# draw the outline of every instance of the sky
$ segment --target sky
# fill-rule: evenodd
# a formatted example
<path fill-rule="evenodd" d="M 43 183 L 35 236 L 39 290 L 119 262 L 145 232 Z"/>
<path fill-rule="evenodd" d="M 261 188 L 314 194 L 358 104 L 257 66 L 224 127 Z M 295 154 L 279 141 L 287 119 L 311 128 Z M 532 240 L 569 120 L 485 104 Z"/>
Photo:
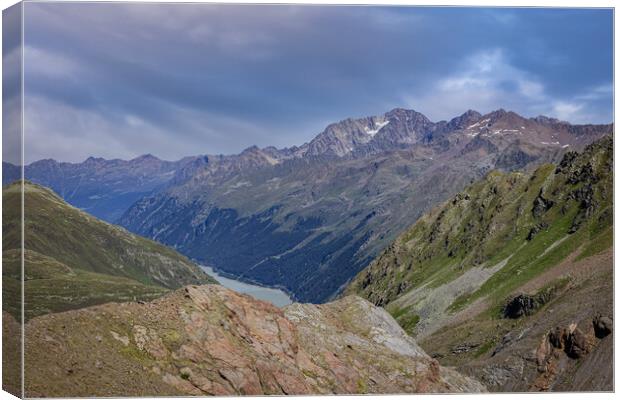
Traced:
<path fill-rule="evenodd" d="M 415 109 L 435 121 L 449 119 L 472 109 L 483 113 L 502 108 L 528 116 L 546 115 L 575 123 L 610 123 L 613 117 L 613 11 L 604 9 L 455 8 L 252 5 L 73 3 L 25 3 L 24 63 L 26 162 L 47 158 L 78 163 L 90 156 L 129 159 L 148 152 L 169 161 L 189 155 L 237 153 L 252 145 L 282 147 L 303 144 L 322 131 L 327 124 L 347 118 L 382 114 L 396 107 Z M 7 59 L 20 47 L 18 42 L 4 53 Z"/>

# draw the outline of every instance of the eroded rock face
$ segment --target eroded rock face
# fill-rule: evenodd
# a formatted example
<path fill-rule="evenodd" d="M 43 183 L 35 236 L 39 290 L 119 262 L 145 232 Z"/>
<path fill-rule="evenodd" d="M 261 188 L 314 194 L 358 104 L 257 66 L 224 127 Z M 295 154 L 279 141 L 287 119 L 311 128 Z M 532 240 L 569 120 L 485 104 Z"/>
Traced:
<path fill-rule="evenodd" d="M 29 396 L 52 396 L 61 397 L 84 396 L 225 395 L 440 392 L 474 392 L 485 391 L 481 384 L 450 369 L 444 368 L 426 354 L 398 325 L 387 312 L 358 297 L 351 296 L 325 305 L 293 304 L 283 310 L 269 304 L 215 285 L 187 287 L 150 303 L 110 304 L 35 318 L 28 322 L 26 330 L 26 391 Z"/>

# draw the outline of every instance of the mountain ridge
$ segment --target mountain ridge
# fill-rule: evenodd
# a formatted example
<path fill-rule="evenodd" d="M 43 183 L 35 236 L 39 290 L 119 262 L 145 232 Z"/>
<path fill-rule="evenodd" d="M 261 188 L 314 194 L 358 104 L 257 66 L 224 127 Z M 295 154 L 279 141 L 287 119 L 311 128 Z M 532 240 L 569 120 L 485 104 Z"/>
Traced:
<path fill-rule="evenodd" d="M 268 156 L 258 147 L 247 148 L 245 159 L 213 158 L 189 174 L 190 178 L 152 196 L 143 198 L 126 211 L 118 222 L 132 231 L 173 246 L 182 252 L 235 276 L 273 286 L 284 287 L 300 301 L 324 301 L 332 297 L 347 280 L 370 261 L 385 244 L 429 207 L 495 168 L 508 171 L 532 167 L 540 163 L 559 160 L 567 150 L 580 148 L 609 132 L 611 125 L 569 129 L 563 124 L 548 126 L 501 109 L 483 116 L 471 110 L 449 122 L 433 123 L 421 114 L 411 110 L 396 109 L 378 118 L 347 119 L 329 126 L 311 142 L 279 158 L 273 149 Z"/>
<path fill-rule="evenodd" d="M 24 261 L 25 313 L 27 318 L 51 312 L 61 311 L 114 300 L 153 299 L 172 289 L 188 284 L 215 283 L 207 274 L 185 257 L 162 245 L 130 233 L 123 228 L 105 223 L 66 203 L 50 189 L 25 181 L 23 186 L 18 182 L 3 188 L 3 296 L 5 309 L 17 317 L 21 316 L 20 296 L 22 280 L 22 256 Z M 24 248 L 22 252 L 21 223 L 21 205 L 22 193 L 24 201 Z"/>
<path fill-rule="evenodd" d="M 357 294 L 387 309 L 405 330 L 418 340 L 424 349 L 446 363 L 483 381 L 491 391 L 572 390 L 610 390 L 613 386 L 611 361 L 612 343 L 606 337 L 612 331 L 613 283 L 613 138 L 609 134 L 578 152 L 567 152 L 557 164 L 544 164 L 531 171 L 505 173 L 493 171 L 425 214 L 407 229 L 349 284 L 343 294 Z M 570 338 L 580 337 L 579 346 L 560 337 L 564 332 Z M 605 319 L 608 328 L 603 332 L 599 327 L 601 318 Z"/>
<path fill-rule="evenodd" d="M 470 110 L 448 121 L 433 122 L 415 110 L 395 109 L 378 116 L 344 120 L 330 125 L 310 142 L 284 149 L 249 147 L 236 156 L 210 155 L 191 157 L 167 164 L 147 156 L 141 168 L 132 168 L 126 177 L 120 162 L 112 162 L 109 168 L 89 168 L 74 165 L 67 171 L 53 173 L 51 187 L 77 206 L 105 219 L 120 223 L 131 231 L 172 246 L 191 258 L 207 263 L 226 273 L 266 285 L 282 287 L 302 301 L 324 301 L 330 298 L 354 275 L 375 257 L 384 246 L 432 205 L 446 198 L 494 168 L 506 171 L 530 168 L 543 162 L 558 161 L 566 151 L 581 148 L 611 130 L 614 125 L 592 125 L 574 126 L 550 119 L 525 118 L 501 109 L 484 115 Z M 47 180 L 45 170 L 38 180 Z M 90 160 L 94 166 L 103 161 Z M 26 166 L 26 177 L 32 174 Z"/>
<path fill-rule="evenodd" d="M 89 162 L 108 162 L 137 163 L 144 160 L 151 160 L 163 163 L 178 163 L 203 157 L 228 157 L 240 155 L 250 149 L 257 149 L 263 151 L 269 151 L 269 153 L 298 154 L 306 152 L 300 150 L 304 149 L 321 137 L 325 133 L 332 133 L 335 128 L 348 125 L 352 126 L 359 125 L 365 122 L 373 122 L 407 115 L 410 119 L 412 115 L 422 120 L 422 125 L 434 125 L 442 127 L 449 127 L 453 130 L 465 127 L 464 121 L 476 122 L 485 118 L 496 120 L 498 116 L 514 115 L 522 120 L 526 120 L 548 125 L 572 127 L 577 131 L 587 131 L 589 127 L 613 126 L 613 123 L 593 124 L 595 123 L 576 124 L 543 115 L 539 115 L 535 117 L 524 117 L 513 111 L 507 111 L 502 108 L 491 111 L 484 115 L 475 110 L 470 109 L 459 115 L 449 120 L 432 121 L 423 114 L 415 110 L 398 107 L 382 114 L 360 117 L 350 117 L 330 124 L 321 132 L 316 135 L 308 142 L 302 144 L 279 148 L 272 146 L 260 147 L 254 144 L 237 153 L 223 154 L 201 154 L 185 156 L 176 160 L 165 160 L 150 153 L 138 155 L 130 159 L 109 158 L 90 156 L 81 162 L 73 162 L 61 161 L 51 158 L 42 159 L 26 164 L 26 167 L 41 163 L 47 163 L 71 165 L 77 165 Z M 365 127 L 373 133 L 367 135 L 374 136 L 379 131 L 375 132 L 367 126 Z M 325 155 L 315 152 L 310 152 L 315 155 Z M 3 164 L 14 166 L 14 164 L 3 162 Z M 3 184 L 11 183 L 5 180 Z"/>

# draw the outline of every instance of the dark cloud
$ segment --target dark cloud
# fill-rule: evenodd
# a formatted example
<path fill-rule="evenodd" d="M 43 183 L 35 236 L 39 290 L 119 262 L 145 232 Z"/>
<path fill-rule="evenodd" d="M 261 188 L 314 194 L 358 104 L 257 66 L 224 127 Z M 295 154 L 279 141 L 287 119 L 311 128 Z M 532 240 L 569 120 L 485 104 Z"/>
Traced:
<path fill-rule="evenodd" d="M 91 155 L 126 158 L 149 152 L 171 160 L 188 154 L 237 152 L 252 144 L 281 146 L 299 144 L 312 138 L 328 123 L 343 118 L 380 113 L 397 106 L 416 108 L 434 119 L 445 119 L 470 108 L 488 111 L 502 106 L 529 115 L 546 113 L 576 122 L 610 122 L 612 114 L 612 12 L 608 10 L 451 8 L 169 4 L 73 3 L 25 3 L 25 63 L 27 152 L 29 161 L 45 157 L 76 161 Z"/>
<path fill-rule="evenodd" d="M 21 3 L 3 10 L 2 16 L 3 20 L 2 29 L 2 50 L 3 60 L 2 77 L 3 81 L 2 88 L 3 107 L 2 120 L 2 159 L 17 165 L 22 165 L 21 107 L 22 103 L 21 90 L 22 86 L 21 73 L 22 69 L 21 56 L 21 44 L 22 22 Z"/>

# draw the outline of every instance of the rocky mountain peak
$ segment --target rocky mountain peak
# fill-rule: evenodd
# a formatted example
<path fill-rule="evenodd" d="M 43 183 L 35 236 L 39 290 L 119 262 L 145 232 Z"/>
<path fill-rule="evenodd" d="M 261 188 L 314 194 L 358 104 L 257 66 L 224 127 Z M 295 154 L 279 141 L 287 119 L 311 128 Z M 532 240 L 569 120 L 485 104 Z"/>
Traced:
<path fill-rule="evenodd" d="M 136 161 L 140 162 L 147 161 L 162 161 L 157 157 L 155 156 L 150 153 L 146 153 L 148 154 L 144 154 L 137 157 L 130 161 Z"/>
<path fill-rule="evenodd" d="M 354 119 L 349 118 L 336 123 L 328 125 L 325 130 L 314 138 L 308 145 L 305 155 L 314 156 L 336 156 L 340 157 L 350 153 L 359 145 L 369 142 L 373 135 L 372 130 L 376 129 L 372 122 L 372 118 Z"/>
<path fill-rule="evenodd" d="M 492 111 L 485 115 L 485 117 L 495 120 L 500 119 L 506 116 L 509 112 L 502 108 Z"/>
<path fill-rule="evenodd" d="M 248 154 L 260 152 L 260 148 L 256 145 L 253 145 L 245 149 L 240 153 L 242 154 Z"/>
<path fill-rule="evenodd" d="M 33 165 L 40 168 L 48 168 L 58 166 L 59 162 L 53 159 L 49 158 L 45 159 L 43 159 L 36 161 L 29 165 Z M 93 158 L 94 157 L 89 157 L 89 159 Z M 85 162 L 89 160 L 87 158 L 87 160 Z"/>
<path fill-rule="evenodd" d="M 452 119 L 446 124 L 449 129 L 463 129 L 479 121 L 483 116 L 478 112 L 473 110 L 469 110 L 461 115 Z"/>
<path fill-rule="evenodd" d="M 491 112 L 481 117 L 483 119 L 488 119 L 488 125 L 492 125 L 501 124 L 506 126 L 515 127 L 523 125 L 527 125 L 529 120 L 522 116 L 512 111 L 507 111 L 501 108 Z"/>
<path fill-rule="evenodd" d="M 421 113 L 411 109 L 399 108 L 395 108 L 390 111 L 384 114 L 386 118 L 392 120 L 399 120 L 404 122 L 408 121 L 412 121 L 417 124 L 427 124 L 432 123 L 425 115 Z"/>
<path fill-rule="evenodd" d="M 562 122 L 560 120 L 555 118 L 549 117 L 542 115 L 538 116 L 530 119 L 540 124 L 549 125 L 557 124 Z"/>
<path fill-rule="evenodd" d="M 95 164 L 102 163 L 106 161 L 107 160 L 101 157 L 96 157 L 90 156 L 83 162 L 86 164 Z"/>

